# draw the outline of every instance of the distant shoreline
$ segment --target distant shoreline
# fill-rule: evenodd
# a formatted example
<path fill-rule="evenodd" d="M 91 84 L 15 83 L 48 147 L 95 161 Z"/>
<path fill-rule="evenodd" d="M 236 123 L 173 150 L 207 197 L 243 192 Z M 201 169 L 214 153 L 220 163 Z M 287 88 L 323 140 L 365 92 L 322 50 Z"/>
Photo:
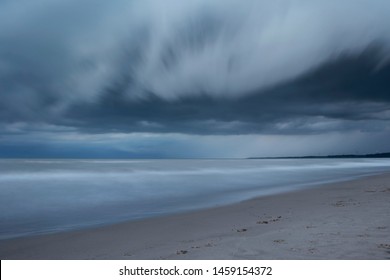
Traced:
<path fill-rule="evenodd" d="M 370 154 L 358 155 L 354 154 L 338 155 L 317 156 L 301 156 L 281 157 L 250 157 L 246 159 L 331 159 L 344 158 L 342 159 L 349 158 L 357 158 L 355 159 L 362 158 L 390 158 L 390 153 L 378 153 L 374 154 Z"/>

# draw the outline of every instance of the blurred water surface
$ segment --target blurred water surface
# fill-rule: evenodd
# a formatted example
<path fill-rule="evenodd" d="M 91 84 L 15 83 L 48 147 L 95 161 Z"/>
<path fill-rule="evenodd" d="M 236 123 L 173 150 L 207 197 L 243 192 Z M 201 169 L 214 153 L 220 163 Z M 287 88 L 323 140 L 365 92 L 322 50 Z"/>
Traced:
<path fill-rule="evenodd" d="M 340 181 L 390 170 L 390 159 L 262 159 L 240 160 L 64 160 L 60 159 L 36 160 L 21 160 L 0 160 L 0 239 L 78 229 L 198 209 L 228 204 L 259 196 L 291 191 L 302 188 L 309 188 L 327 182 Z"/>

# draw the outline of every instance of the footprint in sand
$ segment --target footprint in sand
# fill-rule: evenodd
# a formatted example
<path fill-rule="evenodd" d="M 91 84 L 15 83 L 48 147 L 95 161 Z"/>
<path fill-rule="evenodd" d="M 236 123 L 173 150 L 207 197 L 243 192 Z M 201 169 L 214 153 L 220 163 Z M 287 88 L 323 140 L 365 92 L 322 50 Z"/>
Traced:
<path fill-rule="evenodd" d="M 317 249 L 315 248 L 310 248 L 309 247 L 308 252 L 312 254 L 316 253 Z"/>
<path fill-rule="evenodd" d="M 357 206 L 361 205 L 360 204 L 360 202 L 357 202 L 353 200 L 344 201 L 340 200 L 341 201 L 338 201 L 332 204 L 335 207 L 343 207 L 352 205 Z"/>
<path fill-rule="evenodd" d="M 203 247 L 207 247 L 208 248 L 217 246 L 211 243 L 208 243 L 202 246 L 198 245 L 197 245 L 190 247 L 193 249 L 199 249 Z"/>
<path fill-rule="evenodd" d="M 257 221 L 257 224 L 268 224 L 270 223 L 279 221 L 282 217 L 283 216 L 277 216 L 279 217 L 268 219 L 270 220 L 265 220 Z"/>
<path fill-rule="evenodd" d="M 345 201 L 337 201 L 337 202 L 332 204 L 333 206 L 338 207 L 345 207 L 346 205 Z"/>
<path fill-rule="evenodd" d="M 178 255 L 181 255 L 186 254 L 189 252 L 186 250 L 179 250 L 175 253 Z"/>
<path fill-rule="evenodd" d="M 306 229 L 312 229 L 317 227 L 315 226 L 309 225 L 311 226 L 306 226 Z"/>
<path fill-rule="evenodd" d="M 386 249 L 389 250 L 390 248 L 390 244 L 380 244 L 379 243 L 378 248 L 382 249 Z"/>

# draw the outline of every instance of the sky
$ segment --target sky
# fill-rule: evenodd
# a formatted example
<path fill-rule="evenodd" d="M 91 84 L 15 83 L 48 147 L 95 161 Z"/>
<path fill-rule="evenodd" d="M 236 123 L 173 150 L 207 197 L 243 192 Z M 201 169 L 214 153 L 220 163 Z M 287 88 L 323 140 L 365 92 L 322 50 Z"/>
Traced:
<path fill-rule="evenodd" d="M 0 0 L 0 158 L 62 158 L 227 158 L 377 153 L 390 151 L 390 1 L 386 0 L 179 0 Z"/>

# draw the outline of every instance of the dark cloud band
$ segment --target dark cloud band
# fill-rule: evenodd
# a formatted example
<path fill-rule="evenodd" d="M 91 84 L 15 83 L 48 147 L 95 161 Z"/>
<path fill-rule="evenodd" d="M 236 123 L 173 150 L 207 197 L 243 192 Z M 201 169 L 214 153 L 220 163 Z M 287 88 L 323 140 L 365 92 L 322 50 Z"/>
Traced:
<path fill-rule="evenodd" d="M 303 135 L 330 132 L 359 131 L 387 131 L 390 117 L 390 36 L 388 30 L 390 23 L 390 2 L 386 0 L 362 1 L 349 0 L 337 1 L 283 1 L 194 0 L 188 1 L 171 0 L 119 1 L 62 1 L 36 0 L 33 6 L 29 0 L 19 1 L 0 1 L 0 136 L 20 132 L 19 125 L 26 126 L 23 137 L 39 130 L 36 124 L 45 124 L 48 131 L 61 134 L 63 129 L 89 134 L 100 134 L 116 132 L 133 133 L 139 132 L 214 135 L 264 134 Z"/>

